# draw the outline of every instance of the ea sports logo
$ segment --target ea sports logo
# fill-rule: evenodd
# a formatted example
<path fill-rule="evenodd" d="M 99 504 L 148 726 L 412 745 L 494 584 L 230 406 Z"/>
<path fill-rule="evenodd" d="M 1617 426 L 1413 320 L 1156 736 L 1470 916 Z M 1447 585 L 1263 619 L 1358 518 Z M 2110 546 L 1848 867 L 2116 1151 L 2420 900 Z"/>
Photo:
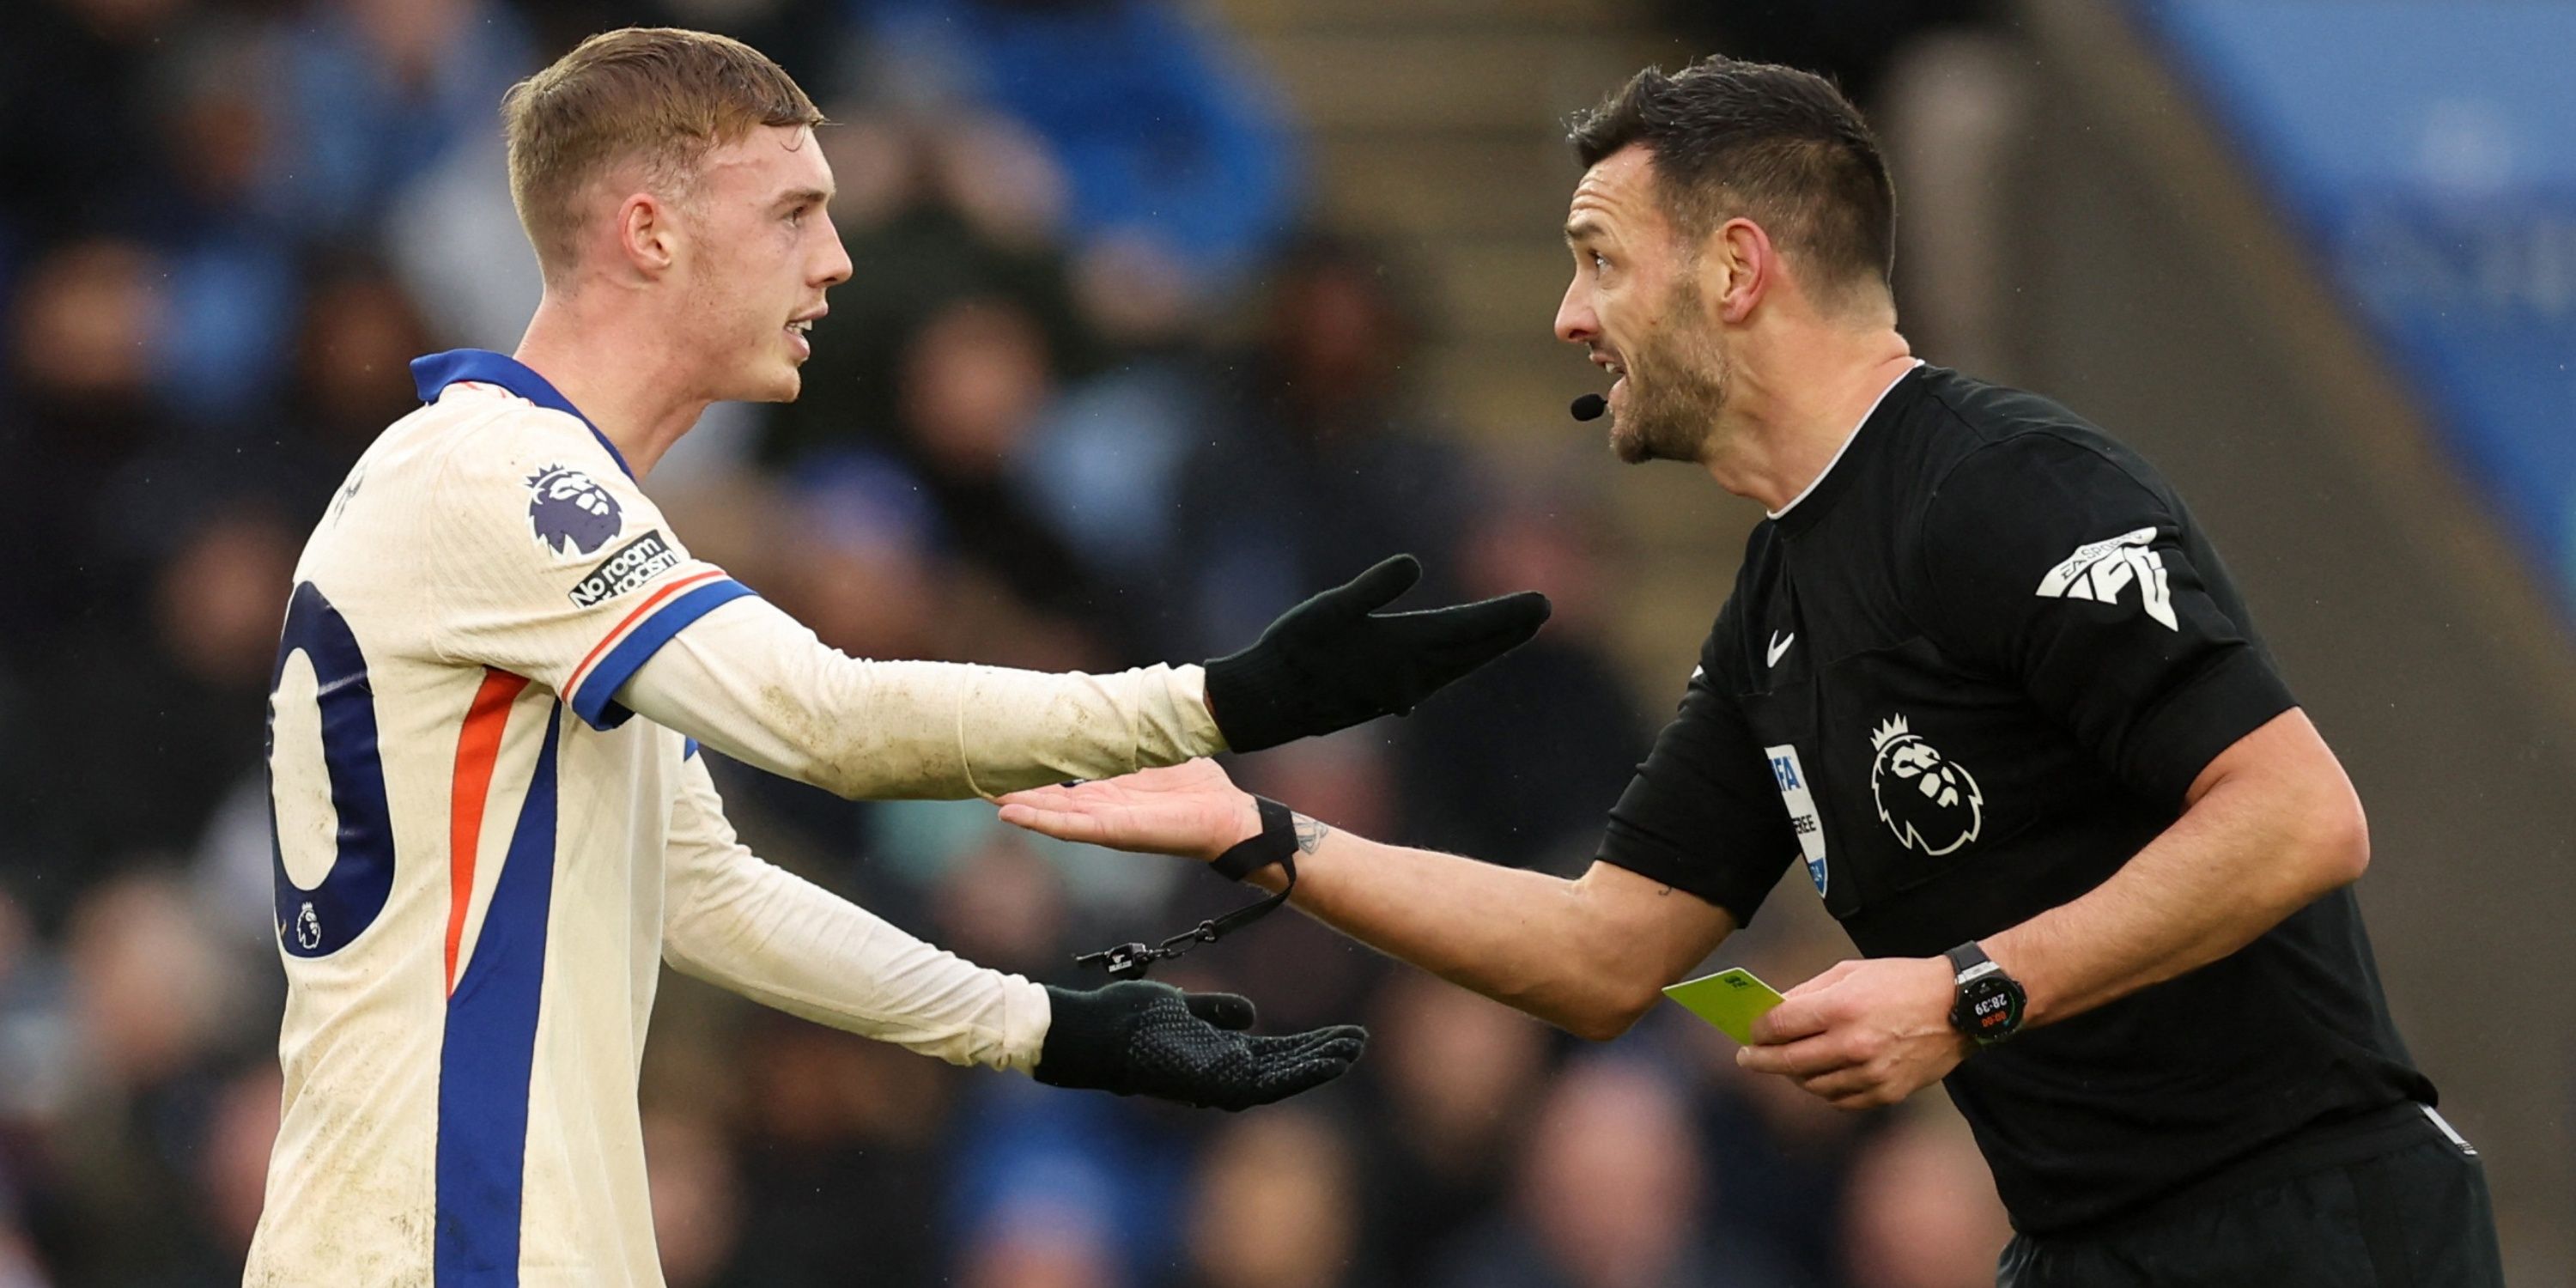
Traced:
<path fill-rule="evenodd" d="M 1978 837 L 1982 824 L 1982 795 L 1971 773 L 1911 732 L 1903 715 L 1892 718 L 1873 732 L 1874 757 L 1870 783 L 1879 816 L 1905 846 L 1936 857 L 1950 854 Z"/>

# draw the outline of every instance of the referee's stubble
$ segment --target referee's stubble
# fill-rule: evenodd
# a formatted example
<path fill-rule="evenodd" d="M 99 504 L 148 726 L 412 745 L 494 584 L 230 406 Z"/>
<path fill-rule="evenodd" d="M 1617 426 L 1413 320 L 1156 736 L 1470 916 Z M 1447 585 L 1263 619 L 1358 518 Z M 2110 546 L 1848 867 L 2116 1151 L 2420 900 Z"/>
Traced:
<path fill-rule="evenodd" d="M 1702 463 L 1725 398 L 1726 357 L 1709 321 L 1696 277 L 1695 255 L 1679 266 L 1652 320 L 1643 324 L 1636 339 L 1623 348 L 1625 375 L 1611 402 L 1610 447 L 1622 461 L 1633 464 L 1657 460 Z"/>

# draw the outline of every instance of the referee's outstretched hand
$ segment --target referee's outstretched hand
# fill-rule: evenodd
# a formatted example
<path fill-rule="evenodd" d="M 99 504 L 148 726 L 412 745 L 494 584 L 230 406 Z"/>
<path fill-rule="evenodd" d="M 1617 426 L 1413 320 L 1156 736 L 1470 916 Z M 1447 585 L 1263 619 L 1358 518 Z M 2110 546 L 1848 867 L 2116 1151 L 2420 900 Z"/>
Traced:
<path fill-rule="evenodd" d="M 1399 613 L 1376 612 L 1418 582 L 1422 567 L 1412 555 L 1400 554 L 1384 560 L 1345 585 L 1314 595 L 1273 622 L 1254 645 L 1206 664 L 1208 704 L 1231 751 L 1249 752 L 1355 725 L 1382 715 L 1408 713 L 1429 695 L 1533 637 L 1552 609 L 1546 596 L 1531 590 L 1464 605 Z"/>
<path fill-rule="evenodd" d="M 1346 1072 L 1363 1052 L 1367 1030 L 1349 1024 L 1285 1036 L 1252 1036 L 1246 1033 L 1256 1019 L 1253 1004 L 1242 996 L 1219 993 L 1193 994 L 1153 981 L 1125 981 L 1087 992 L 1047 986 L 1053 1018 L 1033 1077 L 1049 1085 L 1155 1097 L 1197 1107 L 1234 1111 L 1276 1101 L 1326 1083 Z"/>

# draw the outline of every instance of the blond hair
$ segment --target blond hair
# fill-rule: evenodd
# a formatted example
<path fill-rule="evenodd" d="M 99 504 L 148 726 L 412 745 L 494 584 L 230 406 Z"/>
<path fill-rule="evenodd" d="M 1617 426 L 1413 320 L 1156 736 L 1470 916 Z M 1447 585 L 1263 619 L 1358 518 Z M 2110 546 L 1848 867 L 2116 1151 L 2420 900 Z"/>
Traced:
<path fill-rule="evenodd" d="M 738 141 L 760 126 L 814 126 L 825 118 L 779 64 L 745 44 L 721 35 L 674 28 L 627 28 L 594 35 L 545 69 L 513 86 L 502 102 L 513 202 L 549 279 L 576 259 L 582 215 L 580 197 L 590 185 L 619 166 L 641 162 L 647 181 L 675 196 L 684 192 L 700 159 L 715 147 Z"/>

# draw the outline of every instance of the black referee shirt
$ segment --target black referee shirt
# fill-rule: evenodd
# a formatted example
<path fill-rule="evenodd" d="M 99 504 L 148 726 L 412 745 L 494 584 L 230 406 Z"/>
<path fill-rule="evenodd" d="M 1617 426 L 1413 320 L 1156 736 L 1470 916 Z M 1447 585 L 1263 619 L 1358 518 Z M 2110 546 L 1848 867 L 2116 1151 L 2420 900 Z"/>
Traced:
<path fill-rule="evenodd" d="M 1927 956 L 2007 928 L 2087 893 L 2178 818 L 2188 786 L 2216 755 L 2293 704 L 2224 569 L 2177 496 L 2141 458 L 2054 403 L 1927 365 L 1898 380 L 1822 478 L 1784 513 L 1758 526 L 1678 711 L 1612 813 L 1602 858 L 1711 901 L 1747 923 L 1788 864 L 1801 861 L 1824 903 L 1866 956 Z M 2042 1235 L 2116 1217 L 2214 1173 L 2309 1124 L 2433 1094 L 2393 1031 L 2354 896 L 2343 890 L 2313 903 L 2225 960 L 1969 1057 L 1946 1084 L 1977 1136 L 2017 1229 Z"/>

